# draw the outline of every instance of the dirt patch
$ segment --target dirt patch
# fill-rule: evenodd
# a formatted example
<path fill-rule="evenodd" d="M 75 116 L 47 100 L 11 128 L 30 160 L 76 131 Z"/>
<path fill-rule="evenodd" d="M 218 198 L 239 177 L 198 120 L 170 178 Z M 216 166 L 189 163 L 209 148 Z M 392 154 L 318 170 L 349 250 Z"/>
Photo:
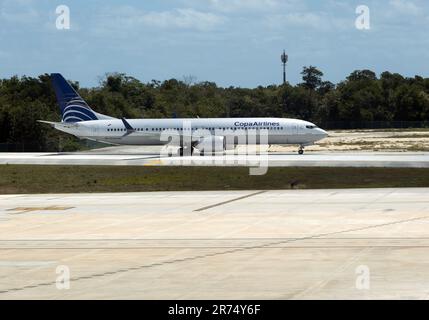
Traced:
<path fill-rule="evenodd" d="M 313 151 L 368 151 L 399 152 L 414 151 L 429 152 L 429 131 L 424 129 L 406 130 L 395 130 L 351 130 L 329 131 L 329 137 L 318 142 L 313 146 L 306 147 L 306 150 Z M 297 146 L 276 146 L 272 145 L 269 150 L 273 152 L 297 151 Z"/>

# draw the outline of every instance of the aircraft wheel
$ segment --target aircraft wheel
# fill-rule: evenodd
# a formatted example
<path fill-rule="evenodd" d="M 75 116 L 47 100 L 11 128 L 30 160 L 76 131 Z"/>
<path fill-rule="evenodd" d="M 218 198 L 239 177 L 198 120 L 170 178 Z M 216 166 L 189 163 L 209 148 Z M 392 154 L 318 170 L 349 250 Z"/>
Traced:
<path fill-rule="evenodd" d="M 183 157 L 184 149 L 183 148 L 179 148 L 179 151 L 178 152 L 180 157 Z"/>
<path fill-rule="evenodd" d="M 200 156 L 204 156 L 204 151 L 200 151 Z"/>
<path fill-rule="evenodd" d="M 297 152 L 301 155 L 304 154 L 304 150 L 302 149 L 301 149 Z"/>

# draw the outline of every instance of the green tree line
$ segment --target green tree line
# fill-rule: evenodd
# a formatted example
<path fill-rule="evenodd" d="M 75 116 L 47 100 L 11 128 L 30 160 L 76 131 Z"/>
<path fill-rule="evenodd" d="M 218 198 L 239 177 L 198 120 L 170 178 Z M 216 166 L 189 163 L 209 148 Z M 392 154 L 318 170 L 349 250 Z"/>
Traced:
<path fill-rule="evenodd" d="M 289 84 L 262 86 L 256 88 L 220 87 L 213 82 L 191 82 L 192 77 L 188 77 L 183 80 L 172 79 L 161 82 L 156 80 L 144 83 L 133 77 L 120 73 L 106 74 L 101 80 L 99 86 L 92 88 L 80 88 L 78 82 L 70 82 L 95 111 L 116 117 L 136 118 L 203 117 L 287 117 L 304 119 L 315 123 L 326 129 L 359 128 L 375 122 L 382 126 L 429 126 L 429 79 L 418 76 L 413 78 L 405 77 L 397 73 L 384 72 L 379 77 L 371 70 L 358 70 L 353 72 L 343 81 L 337 84 L 323 80 L 323 72 L 313 66 L 302 68 L 302 82 L 294 86 Z M 55 96 L 48 73 L 35 78 L 23 76 L 0 80 L 0 150 L 7 149 L 13 151 L 75 150 L 81 147 L 77 139 L 54 130 L 48 126 L 37 122 L 39 120 L 60 121 L 60 115 Z"/>

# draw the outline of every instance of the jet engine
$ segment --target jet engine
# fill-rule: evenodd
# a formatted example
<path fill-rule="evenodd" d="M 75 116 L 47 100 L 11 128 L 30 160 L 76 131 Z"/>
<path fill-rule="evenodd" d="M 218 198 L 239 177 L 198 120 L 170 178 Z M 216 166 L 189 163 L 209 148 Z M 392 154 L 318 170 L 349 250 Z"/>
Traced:
<path fill-rule="evenodd" d="M 227 150 L 226 140 L 225 137 L 221 136 L 208 136 L 200 139 L 196 145 L 194 147 L 200 151 L 201 152 L 222 152 L 226 150 Z"/>

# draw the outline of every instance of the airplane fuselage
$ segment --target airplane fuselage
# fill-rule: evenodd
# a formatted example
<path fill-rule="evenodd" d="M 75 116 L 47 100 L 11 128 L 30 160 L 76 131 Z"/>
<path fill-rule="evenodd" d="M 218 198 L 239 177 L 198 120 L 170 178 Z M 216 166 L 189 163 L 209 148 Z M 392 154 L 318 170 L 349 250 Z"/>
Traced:
<path fill-rule="evenodd" d="M 260 135 L 263 131 L 267 136 L 267 144 L 296 144 L 304 146 L 309 145 L 327 136 L 326 132 L 309 122 L 295 119 L 275 118 L 204 118 L 183 119 L 132 119 L 126 120 L 133 129 L 132 133 L 126 130 L 122 119 L 115 119 L 84 121 L 69 125 L 55 125 L 56 129 L 72 134 L 78 137 L 111 144 L 122 145 L 162 145 L 167 144 L 169 140 L 161 139 L 162 135 L 167 135 L 170 131 L 182 136 L 192 136 L 198 132 L 203 131 L 208 135 L 227 137 L 240 135 Z M 195 135 L 192 140 L 202 138 Z"/>

